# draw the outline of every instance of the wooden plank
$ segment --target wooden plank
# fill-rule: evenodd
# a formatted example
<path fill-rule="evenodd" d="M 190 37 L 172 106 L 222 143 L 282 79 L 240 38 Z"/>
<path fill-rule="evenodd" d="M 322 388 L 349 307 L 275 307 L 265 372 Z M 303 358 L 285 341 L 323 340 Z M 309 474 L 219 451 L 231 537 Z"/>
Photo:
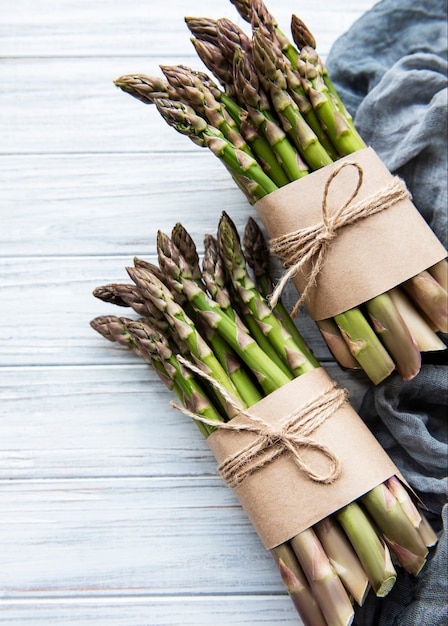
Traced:
<path fill-rule="evenodd" d="M 0 184 L 2 188 L 2 208 L 7 226 L 0 231 L 0 244 L 3 255 L 18 256 L 26 252 L 27 256 L 40 255 L 95 255 L 126 254 L 131 256 L 147 253 L 154 250 L 156 230 L 170 231 L 177 221 L 182 221 L 201 248 L 205 232 L 215 232 L 222 209 L 226 209 L 241 229 L 250 215 L 256 214 L 221 164 L 210 153 L 198 149 L 189 155 L 175 154 L 163 157 L 158 154 L 146 155 L 97 155 L 93 154 L 61 155 L 0 156 Z"/>
<path fill-rule="evenodd" d="M 88 56 L 151 55 L 174 56 L 190 52 L 189 34 L 183 19 L 185 15 L 204 16 L 215 18 L 228 17 L 242 26 L 246 26 L 232 5 L 228 1 L 190 0 L 186 3 L 178 0 L 147 4 L 138 0 L 130 0 L 125 4 L 116 1 L 98 0 L 94 2 L 68 0 L 63 3 L 53 0 L 40 0 L 38 12 L 32 0 L 7 0 L 3 12 L 0 34 L 2 42 L 2 55 L 15 57 L 32 56 Z M 345 30 L 366 10 L 375 3 L 371 0 L 360 0 L 356 4 L 351 0 L 341 0 L 330 8 L 326 0 L 316 0 L 310 4 L 300 5 L 300 14 L 317 37 L 321 51 L 326 53 L 336 34 Z M 298 12 L 298 8 L 288 0 L 277 0 L 266 3 L 285 31 L 288 32 L 291 12 Z"/>
<path fill-rule="evenodd" d="M 216 626 L 274 626 L 278 624 L 285 626 L 298 626 L 302 623 L 295 611 L 289 598 L 284 595 L 260 595 L 251 596 L 240 594 L 236 595 L 228 594 L 209 596 L 169 596 L 144 598 L 98 597 L 86 599 L 82 598 L 45 600 L 34 598 L 30 601 L 15 601 L 2 600 L 3 611 L 8 617 L 8 625 L 31 624 L 38 626 L 208 626 L 212 623 Z"/>

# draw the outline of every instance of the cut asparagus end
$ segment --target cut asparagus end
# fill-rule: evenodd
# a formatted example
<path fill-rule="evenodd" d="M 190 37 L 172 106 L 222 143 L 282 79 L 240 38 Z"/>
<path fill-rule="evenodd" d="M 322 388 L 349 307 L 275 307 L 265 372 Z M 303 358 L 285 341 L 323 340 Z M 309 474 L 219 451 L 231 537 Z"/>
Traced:
<path fill-rule="evenodd" d="M 373 330 L 358 307 L 333 317 L 340 330 L 349 348 L 351 353 L 374 384 L 378 384 L 387 378 L 395 369 L 395 365 L 391 358 L 381 343 Z"/>
<path fill-rule="evenodd" d="M 401 288 L 397 287 L 389 291 L 388 294 L 392 300 L 406 324 L 418 346 L 421 352 L 425 352 L 443 350 L 447 348 L 445 344 L 421 315 L 417 309 Z"/>
<path fill-rule="evenodd" d="M 352 370 L 361 368 L 360 364 L 353 356 L 336 323 L 332 318 L 317 321 L 317 325 L 330 351 L 339 364 L 342 368 Z"/>
<path fill-rule="evenodd" d="M 396 572 L 392 562 L 388 547 L 378 535 L 371 522 L 358 503 L 353 502 L 334 514 L 340 523 L 351 543 L 369 579 L 375 594 L 380 597 L 386 596 L 392 588 L 396 579 Z"/>
<path fill-rule="evenodd" d="M 421 366 L 421 355 L 418 346 L 398 310 L 389 295 L 386 293 L 369 300 L 365 305 L 372 322 L 374 328 L 395 363 L 398 372 L 403 380 L 410 380 L 416 376 L 420 370 Z"/>

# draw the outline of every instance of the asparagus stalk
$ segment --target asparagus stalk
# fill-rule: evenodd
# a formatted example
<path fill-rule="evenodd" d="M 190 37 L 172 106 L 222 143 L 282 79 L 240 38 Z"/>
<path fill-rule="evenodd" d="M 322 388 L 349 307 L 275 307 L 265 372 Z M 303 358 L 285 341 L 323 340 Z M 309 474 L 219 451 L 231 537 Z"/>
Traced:
<path fill-rule="evenodd" d="M 243 102 L 252 123 L 265 137 L 275 153 L 287 176 L 289 181 L 297 180 L 307 172 L 306 167 L 298 157 L 296 151 L 272 113 L 269 98 L 260 84 L 252 56 L 235 53 L 233 72 L 236 89 L 239 99 Z"/>
<path fill-rule="evenodd" d="M 323 616 L 318 604 L 308 587 L 299 579 L 294 571 L 286 565 L 283 559 L 279 558 L 278 565 L 281 577 L 286 590 L 292 600 L 294 605 L 301 616 L 304 626 L 327 626 L 327 622 Z"/>
<path fill-rule="evenodd" d="M 209 397 L 200 384 L 194 378 L 189 371 L 178 362 L 164 337 L 159 334 L 155 334 L 153 330 L 144 323 L 135 321 L 128 324 L 127 329 L 143 354 L 151 355 L 146 359 L 155 364 L 160 363 L 169 377 L 178 388 L 182 390 L 183 394 L 182 398 L 185 405 L 196 414 L 211 420 L 219 421 L 223 418 L 210 401 Z M 194 420 L 203 435 L 207 437 L 215 428 L 198 420 Z"/>
<path fill-rule="evenodd" d="M 226 109 L 216 98 L 212 91 L 205 86 L 199 77 L 191 69 L 181 65 L 173 66 L 162 65 L 161 69 L 165 76 L 171 88 L 175 94 L 175 98 L 189 105 L 195 110 L 197 114 L 204 117 L 212 127 L 216 128 L 231 142 L 234 147 L 247 153 L 253 157 L 252 151 L 238 130 L 235 120 L 228 114 Z"/>
<path fill-rule="evenodd" d="M 137 75 L 126 75 L 120 76 L 113 83 L 123 91 L 131 95 L 142 102 L 146 104 L 154 103 L 157 98 L 171 98 L 175 96 L 170 87 L 167 81 L 159 77 L 148 76 L 143 74 Z"/>
<path fill-rule="evenodd" d="M 291 17 L 291 31 L 292 37 L 299 51 L 303 48 L 307 46 L 316 49 L 316 41 L 313 35 L 307 26 L 297 15 L 293 14 Z"/>
<path fill-rule="evenodd" d="M 448 264 L 446 259 L 445 259 L 432 266 L 428 270 L 429 272 L 438 283 L 448 292 Z"/>
<path fill-rule="evenodd" d="M 294 64 L 298 56 L 298 52 L 288 38 L 279 27 L 278 22 L 270 12 L 265 4 L 262 0 L 231 0 L 242 18 L 251 24 L 252 28 L 263 28 L 270 33 L 272 42 L 276 44 L 282 51 L 285 56 Z"/>
<path fill-rule="evenodd" d="M 384 483 L 366 493 L 360 500 L 382 531 L 388 544 L 396 555 L 403 567 L 415 575 L 419 573 L 426 561 L 428 550 L 417 531 L 404 512 L 399 502 Z"/>
<path fill-rule="evenodd" d="M 395 363 L 397 371 L 404 380 L 409 380 L 416 376 L 420 370 L 421 364 L 421 355 L 418 346 L 392 300 L 388 294 L 382 294 L 369 301 L 365 305 L 371 319 L 375 331 L 382 341 Z"/>
<path fill-rule="evenodd" d="M 342 368 L 351 370 L 360 369 L 360 364 L 354 357 L 351 352 L 348 344 L 345 340 L 338 326 L 332 317 L 326 319 L 317 321 L 316 323 L 329 349 L 339 364 Z"/>
<path fill-rule="evenodd" d="M 421 515 L 406 489 L 402 483 L 396 476 L 393 476 L 386 481 L 387 487 L 399 502 L 405 515 L 407 516 L 411 524 L 417 529 L 424 544 L 428 548 L 436 544 L 437 540 L 437 536 L 423 515 Z"/>
<path fill-rule="evenodd" d="M 319 63 L 319 58 L 314 48 L 307 46 L 301 50 L 297 67 L 302 79 L 307 94 L 311 103 L 333 144 L 342 155 L 350 154 L 366 147 L 364 142 L 354 127 L 349 123 L 345 116 L 332 100 L 328 87 L 323 78 L 321 65 Z"/>
<path fill-rule="evenodd" d="M 283 73 L 277 69 L 275 53 L 270 46 L 268 41 L 258 29 L 254 33 L 254 61 L 259 75 L 265 78 L 274 107 L 282 123 L 283 127 L 295 145 L 304 160 L 313 171 L 333 162 L 314 132 L 304 119 L 298 107 L 288 92 L 286 79 Z"/>
<path fill-rule="evenodd" d="M 433 277 L 428 271 L 423 271 L 403 284 L 403 287 L 422 310 L 439 331 L 446 333 L 448 332 L 448 296 L 447 292 Z"/>
<path fill-rule="evenodd" d="M 108 340 L 112 342 L 116 342 L 129 348 L 138 356 L 144 358 L 146 362 L 152 366 L 155 372 L 167 388 L 174 392 L 181 401 L 184 401 L 184 393 L 181 386 L 172 374 L 159 359 L 154 359 L 152 355 L 146 350 L 139 346 L 132 335 L 129 330 L 129 326 L 134 320 L 128 318 L 111 315 L 99 316 L 91 320 L 90 324 L 92 328 Z M 201 424 L 200 429 L 204 435 L 209 432 L 205 425 Z"/>
<path fill-rule="evenodd" d="M 382 597 L 386 596 L 394 585 L 396 578 L 396 572 L 393 566 L 387 546 L 381 541 L 364 512 L 355 501 L 335 513 L 335 517 L 340 523 L 354 548 L 363 567 L 369 578 L 370 583 L 377 596 Z"/>
<path fill-rule="evenodd" d="M 370 587 L 369 579 L 351 544 L 334 518 L 328 517 L 315 525 L 315 532 L 325 552 L 329 558 L 330 562 L 339 576 L 344 586 L 358 604 L 362 606 Z"/>
<path fill-rule="evenodd" d="M 186 135 L 196 144 L 208 147 L 226 166 L 232 173 L 246 188 L 248 193 L 255 201 L 278 188 L 275 184 L 263 171 L 254 159 L 246 153 L 234 147 L 230 141 L 226 139 L 219 130 L 209 125 L 205 119 L 196 114 L 190 106 L 173 100 L 160 98 L 154 102 L 165 121 L 179 132 Z"/>
<path fill-rule="evenodd" d="M 376 384 L 387 378 L 395 368 L 394 363 L 373 330 L 369 325 L 359 309 L 355 308 L 335 316 L 334 319 L 340 330 L 352 354 L 372 381 Z"/>
<path fill-rule="evenodd" d="M 244 255 L 248 264 L 252 269 L 257 288 L 261 295 L 267 300 L 274 289 L 270 274 L 269 250 L 263 233 L 255 220 L 251 217 L 249 217 L 246 224 L 243 237 Z M 311 363 L 318 367 L 319 363 L 315 358 L 310 348 L 306 343 L 286 308 L 280 297 L 273 309 L 281 323 L 302 351 L 307 354 Z"/>
<path fill-rule="evenodd" d="M 184 229 L 182 241 L 185 253 L 193 261 L 193 267 L 165 234 L 159 231 L 157 237 L 157 247 L 160 267 L 167 277 L 174 290 L 182 290 L 183 284 L 182 279 L 194 280 L 198 286 L 203 289 L 204 287 L 199 266 L 196 266 L 196 256 L 191 249 L 192 239 L 188 238 Z M 223 367 L 227 375 L 234 384 L 246 406 L 253 404 L 259 401 L 262 397 L 258 389 L 253 383 L 241 361 L 233 349 L 223 337 L 206 323 L 204 329 L 205 336 L 218 360 Z M 178 224 L 177 231 L 179 232 L 182 227 Z"/>
<path fill-rule="evenodd" d="M 225 263 L 234 287 L 249 310 L 251 315 L 256 321 L 277 352 L 291 371 L 294 376 L 298 376 L 316 367 L 314 358 L 308 351 L 304 353 L 280 323 L 278 319 L 267 305 L 257 290 L 247 271 L 246 264 L 239 236 L 235 225 L 225 211 L 221 217 L 218 228 L 218 240 L 222 259 Z"/>
<path fill-rule="evenodd" d="M 302 619 L 304 626 L 327 626 L 327 623 L 313 594 L 305 576 L 290 545 L 286 542 L 272 549 L 271 552 L 278 565 L 280 573 L 285 587 Z"/>
<path fill-rule="evenodd" d="M 406 324 L 420 351 L 425 352 L 430 351 L 443 350 L 447 347 L 444 343 L 422 316 L 400 287 L 396 287 L 387 293 L 392 300 Z"/>
<path fill-rule="evenodd" d="M 240 324 L 241 320 L 260 347 L 269 358 L 272 361 L 279 367 L 288 378 L 292 378 L 289 368 L 282 360 L 257 323 L 251 315 L 249 310 L 234 291 L 231 286 L 227 284 L 228 275 L 225 269 L 222 258 L 218 250 L 218 243 L 216 239 L 210 235 L 206 237 L 206 254 L 204 257 L 204 281 L 213 300 L 219 304 L 223 312 L 235 323 Z M 224 271 L 226 275 L 224 278 Z"/>
<path fill-rule="evenodd" d="M 241 409 L 244 408 L 244 403 L 236 388 L 209 346 L 197 330 L 196 326 L 181 307 L 176 303 L 170 290 L 150 272 L 141 268 L 128 267 L 127 270 L 131 278 L 146 297 L 154 303 L 156 307 L 163 312 L 169 324 L 185 343 L 193 356 L 198 362 L 203 364 L 206 369 L 229 393 L 235 399 L 235 405 L 239 404 Z"/>
<path fill-rule="evenodd" d="M 315 533 L 311 528 L 297 535 L 290 540 L 291 545 L 304 572 L 313 593 L 329 626 L 345 626 L 352 623 L 354 615 L 353 607 L 342 583 L 334 568 L 331 564 L 324 550 Z"/>
<path fill-rule="evenodd" d="M 263 388 L 265 393 L 269 393 L 287 382 L 291 379 L 268 357 L 250 335 L 246 327 L 231 319 L 216 302 L 211 299 L 195 282 L 179 274 L 179 279 L 182 283 L 182 290 L 197 312 L 211 327 L 216 329 L 254 373 L 257 379 Z"/>

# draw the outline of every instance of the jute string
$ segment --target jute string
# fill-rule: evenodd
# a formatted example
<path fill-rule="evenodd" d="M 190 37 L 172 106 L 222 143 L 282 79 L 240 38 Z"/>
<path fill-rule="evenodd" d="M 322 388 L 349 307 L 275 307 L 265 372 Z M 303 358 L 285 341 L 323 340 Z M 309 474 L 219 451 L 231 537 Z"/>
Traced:
<path fill-rule="evenodd" d="M 173 402 L 172 406 L 196 420 L 214 427 L 235 432 L 250 432 L 255 435 L 254 439 L 242 448 L 229 456 L 218 465 L 218 471 L 230 487 L 236 487 L 248 476 L 270 463 L 276 458 L 288 451 L 296 464 L 312 481 L 329 484 L 337 480 L 341 473 L 340 462 L 328 447 L 309 436 L 337 411 L 348 399 L 348 390 L 339 387 L 334 380 L 330 387 L 306 404 L 289 413 L 279 424 L 270 424 L 260 417 L 238 407 L 224 388 L 208 375 L 184 358 L 178 357 L 183 365 L 212 384 L 232 406 L 238 409 L 240 414 L 246 416 L 250 421 L 244 425 L 231 421 L 227 422 L 205 418 Z M 303 459 L 301 452 L 305 449 L 312 450 L 324 456 L 328 463 L 328 471 L 319 472 Z"/>
<path fill-rule="evenodd" d="M 364 171 L 358 163 L 351 161 L 345 161 L 335 168 L 327 180 L 324 188 L 322 206 L 322 222 L 272 239 L 270 245 L 272 253 L 277 255 L 283 262 L 283 266 L 288 269 L 276 286 L 269 300 L 272 307 L 277 303 L 285 286 L 306 264 L 311 263 L 311 270 L 306 280 L 306 284 L 300 297 L 292 310 L 292 316 L 296 316 L 300 306 L 307 299 L 310 289 L 317 283 L 317 278 L 322 269 L 330 244 L 337 235 L 339 230 L 345 226 L 354 224 L 360 220 L 376 214 L 389 208 L 401 200 L 410 198 L 410 194 L 402 180 L 397 177 L 393 177 L 388 185 L 384 187 L 377 192 L 357 202 L 353 202 L 362 188 Z M 357 170 L 358 176 L 356 187 L 347 200 L 338 210 L 330 211 L 328 207 L 328 198 L 331 185 L 345 167 L 353 167 Z"/>

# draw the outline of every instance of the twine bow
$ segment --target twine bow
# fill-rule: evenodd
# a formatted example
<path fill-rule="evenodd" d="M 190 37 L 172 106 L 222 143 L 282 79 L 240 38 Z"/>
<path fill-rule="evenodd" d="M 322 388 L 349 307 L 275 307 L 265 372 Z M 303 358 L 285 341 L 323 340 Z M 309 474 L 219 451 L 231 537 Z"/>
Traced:
<path fill-rule="evenodd" d="M 316 284 L 317 278 L 322 269 L 328 248 L 340 229 L 389 208 L 401 200 L 410 198 L 410 194 L 402 180 L 397 177 L 393 177 L 388 185 L 373 194 L 358 202 L 353 202 L 357 196 L 362 186 L 364 173 L 362 167 L 354 161 L 346 161 L 339 164 L 330 175 L 325 184 L 322 203 L 322 222 L 278 237 L 271 240 L 270 247 L 272 252 L 280 257 L 284 266 L 289 268 L 277 285 L 269 299 L 272 307 L 277 303 L 288 281 L 292 278 L 308 263 L 312 264 L 311 270 L 307 278 L 304 290 L 293 308 L 292 315 L 296 315 L 300 306 L 306 299 L 312 286 Z M 328 197 L 331 184 L 345 167 L 353 167 L 357 170 L 358 178 L 356 187 L 347 200 L 341 207 L 331 212 L 328 207 Z"/>
<path fill-rule="evenodd" d="M 247 410 L 239 410 L 240 414 L 249 418 L 249 422 L 244 424 L 204 418 L 175 403 L 171 405 L 197 421 L 222 429 L 238 432 L 249 432 L 255 435 L 252 441 L 236 452 L 228 456 L 218 467 L 218 471 L 230 487 L 238 486 L 246 477 L 259 470 L 287 451 L 291 454 L 296 465 L 313 481 L 326 484 L 332 483 L 339 477 L 341 470 L 339 461 L 328 447 L 309 436 L 336 412 L 348 400 L 348 392 L 333 382 L 331 386 L 309 402 L 291 412 L 278 424 L 270 424 L 260 417 L 252 414 Z M 327 472 L 318 472 L 301 457 L 304 449 L 312 450 L 326 458 L 329 466 Z M 204 372 L 182 357 L 178 357 L 183 365 L 213 384 L 229 403 L 234 405 L 234 401 L 222 386 Z"/>

